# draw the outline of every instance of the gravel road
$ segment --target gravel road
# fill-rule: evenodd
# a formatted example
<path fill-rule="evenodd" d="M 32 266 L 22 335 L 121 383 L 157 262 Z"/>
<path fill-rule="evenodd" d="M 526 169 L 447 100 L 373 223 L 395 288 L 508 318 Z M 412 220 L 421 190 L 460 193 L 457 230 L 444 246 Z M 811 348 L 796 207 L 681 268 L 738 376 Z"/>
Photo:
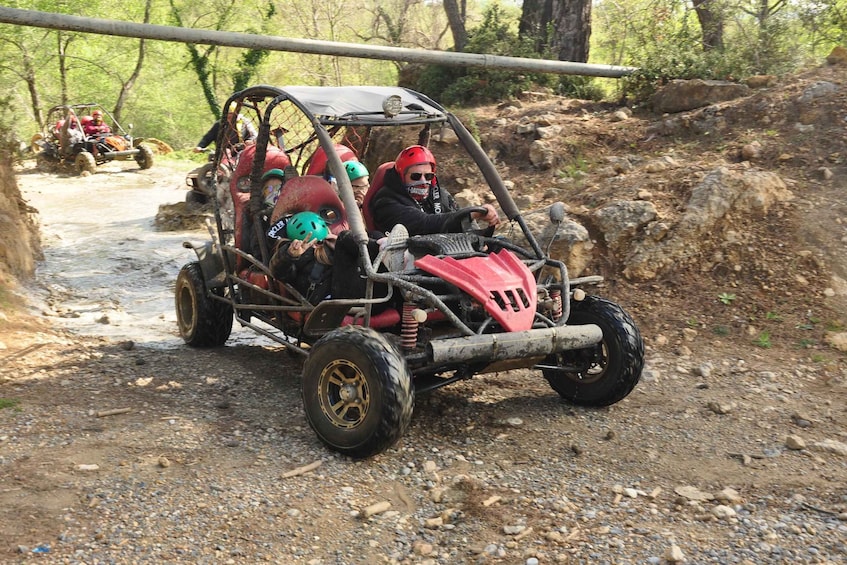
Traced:
<path fill-rule="evenodd" d="M 0 342 L 0 561 L 55 563 L 282 563 L 328 564 L 583 563 L 844 563 L 847 548 L 847 387 L 842 367 L 803 361 L 790 350 L 754 350 L 685 328 L 642 328 L 647 344 L 647 368 L 635 392 L 619 404 L 603 410 L 578 409 L 560 401 L 537 372 L 525 370 L 478 377 L 417 398 L 412 427 L 397 446 L 370 460 L 353 461 L 326 450 L 308 427 L 300 400 L 298 360 L 269 345 L 244 341 L 211 351 L 63 329 L 54 315 L 34 327 L 8 316 Z M 621 287 L 617 300 L 637 314 Z"/>

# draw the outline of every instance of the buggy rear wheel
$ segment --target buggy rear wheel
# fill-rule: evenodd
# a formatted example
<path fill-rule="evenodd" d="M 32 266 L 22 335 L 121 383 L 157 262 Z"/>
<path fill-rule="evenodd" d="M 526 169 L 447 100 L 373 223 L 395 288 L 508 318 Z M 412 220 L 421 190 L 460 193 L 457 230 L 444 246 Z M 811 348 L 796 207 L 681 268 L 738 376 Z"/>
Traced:
<path fill-rule="evenodd" d="M 177 278 L 175 293 L 175 303 L 179 332 L 186 344 L 195 347 L 215 347 L 223 345 L 231 333 L 233 321 L 233 310 L 231 304 L 213 299 L 208 294 L 199 262 L 192 262 L 183 266 Z"/>
<path fill-rule="evenodd" d="M 596 324 L 601 328 L 603 336 L 602 341 L 594 346 L 549 356 L 542 365 L 542 372 L 549 384 L 562 398 L 576 405 L 589 406 L 608 406 L 625 398 L 634 388 L 639 380 L 643 366 L 644 346 L 640 333 L 634 321 L 618 304 L 593 296 L 588 296 L 583 301 L 573 302 L 568 325 Z"/>
<path fill-rule="evenodd" d="M 47 173 L 53 172 L 56 164 L 54 160 L 51 160 L 43 150 L 36 155 L 36 167 L 39 171 Z"/>
<path fill-rule="evenodd" d="M 139 166 L 142 170 L 151 168 L 153 165 L 153 160 L 154 156 L 153 152 L 151 148 L 143 144 L 136 147 L 140 151 L 135 155 L 135 159 Z"/>
<path fill-rule="evenodd" d="M 345 326 L 323 336 L 313 347 L 304 365 L 302 382 L 304 406 L 309 423 L 322 442 L 335 451 L 357 458 L 365 458 L 379 453 L 389 448 L 405 433 L 411 420 L 414 398 L 410 375 L 404 360 L 395 347 L 381 334 L 371 329 L 358 326 Z"/>
<path fill-rule="evenodd" d="M 78 174 L 82 175 L 83 173 L 87 172 L 93 175 L 96 169 L 96 162 L 93 154 L 87 151 L 80 151 L 75 158 L 75 164 Z"/>

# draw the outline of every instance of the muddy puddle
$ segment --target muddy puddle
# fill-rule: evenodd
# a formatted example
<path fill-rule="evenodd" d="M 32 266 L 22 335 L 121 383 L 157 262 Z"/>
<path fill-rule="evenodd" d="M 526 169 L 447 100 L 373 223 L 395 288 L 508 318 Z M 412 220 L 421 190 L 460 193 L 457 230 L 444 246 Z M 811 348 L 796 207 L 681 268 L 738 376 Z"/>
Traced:
<path fill-rule="evenodd" d="M 48 174 L 25 168 L 17 177 L 19 187 L 25 200 L 39 212 L 44 259 L 39 262 L 35 280 L 30 289 L 34 304 L 58 325 L 83 334 L 165 348 L 184 347 L 176 328 L 173 293 L 176 277 L 182 265 L 195 259 L 194 252 L 181 246 L 184 241 L 201 242 L 209 238 L 208 231 L 202 226 L 186 231 L 160 231 L 153 224 L 160 205 L 182 202 L 185 196 L 184 174 L 196 166 L 192 163 L 167 162 L 142 172 L 131 163 L 101 165 L 95 174 L 85 177 Z M 255 343 L 264 339 L 235 325 L 229 344 L 242 342 Z"/>

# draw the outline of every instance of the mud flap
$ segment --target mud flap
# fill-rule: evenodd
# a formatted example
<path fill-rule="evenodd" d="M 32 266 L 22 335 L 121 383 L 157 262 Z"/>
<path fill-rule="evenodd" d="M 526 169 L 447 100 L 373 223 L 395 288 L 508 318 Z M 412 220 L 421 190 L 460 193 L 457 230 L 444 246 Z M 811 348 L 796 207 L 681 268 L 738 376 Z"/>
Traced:
<path fill-rule="evenodd" d="M 197 246 L 187 241 L 183 243 L 183 247 L 193 249 L 197 256 L 206 285 L 208 289 L 224 287 L 226 283 L 226 275 L 223 263 L 220 254 L 216 251 L 213 241 L 208 241 L 199 246 Z"/>

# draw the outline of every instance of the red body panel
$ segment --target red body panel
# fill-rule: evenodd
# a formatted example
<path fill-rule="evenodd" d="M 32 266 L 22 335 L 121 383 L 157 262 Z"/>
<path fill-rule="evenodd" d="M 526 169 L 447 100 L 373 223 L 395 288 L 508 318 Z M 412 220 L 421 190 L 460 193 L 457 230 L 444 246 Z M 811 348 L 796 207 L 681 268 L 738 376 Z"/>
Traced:
<path fill-rule="evenodd" d="M 507 249 L 482 257 L 459 259 L 449 257 L 439 258 L 429 255 L 415 261 L 415 266 L 441 278 L 463 290 L 480 303 L 493 318 L 508 332 L 531 330 L 536 311 L 537 295 L 536 281 L 526 265 Z"/>

